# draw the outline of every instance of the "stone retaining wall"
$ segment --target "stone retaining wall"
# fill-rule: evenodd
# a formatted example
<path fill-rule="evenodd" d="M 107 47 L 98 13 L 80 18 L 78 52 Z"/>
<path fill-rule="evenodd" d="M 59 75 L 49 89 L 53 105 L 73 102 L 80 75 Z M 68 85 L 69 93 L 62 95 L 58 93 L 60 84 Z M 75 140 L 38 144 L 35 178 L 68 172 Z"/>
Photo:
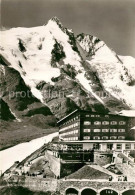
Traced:
<path fill-rule="evenodd" d="M 56 176 L 56 177 L 60 177 L 60 172 L 61 166 L 60 159 L 55 157 L 54 157 L 52 153 L 54 152 L 48 150 L 45 152 L 45 156 L 49 162 L 49 165 L 52 171 Z"/>
<path fill-rule="evenodd" d="M 65 193 L 68 188 L 72 188 L 76 189 L 79 193 L 80 195 L 80 193 L 83 189 L 88 188 L 92 189 L 97 192 L 97 195 L 100 194 L 101 191 L 105 189 L 111 189 L 115 191 L 120 195 L 125 191 L 130 189 L 135 190 L 135 182 L 104 182 L 103 180 L 103 182 L 84 180 L 79 181 L 78 179 L 78 181 L 72 180 L 62 180 L 64 181 L 59 181 L 59 187 L 61 195 L 65 195 Z"/>
<path fill-rule="evenodd" d="M 30 190 L 37 191 L 45 191 L 43 192 L 49 191 L 54 192 L 58 190 L 58 183 L 56 179 L 49 179 L 51 180 L 47 179 L 31 178 L 26 178 L 24 186 L 25 187 L 29 188 Z"/>
<path fill-rule="evenodd" d="M 94 181 L 86 180 L 67 180 L 63 179 L 59 180 L 55 179 L 43 179 L 31 177 L 27 177 L 23 178 L 20 176 L 15 176 L 15 179 L 10 183 L 8 184 L 15 186 L 21 186 L 29 188 L 30 190 L 37 191 L 42 191 L 44 192 L 49 191 L 54 192 L 59 191 L 61 195 L 65 195 L 68 188 L 72 188 L 76 189 L 79 193 L 79 195 L 81 195 L 81 193 L 84 189 L 88 188 L 93 190 L 99 195 L 102 190 L 107 189 L 113 190 L 117 192 L 120 195 L 122 195 L 123 192 L 129 190 L 135 190 L 135 182 L 112 182 L 112 181 L 110 182 L 93 180 Z"/>

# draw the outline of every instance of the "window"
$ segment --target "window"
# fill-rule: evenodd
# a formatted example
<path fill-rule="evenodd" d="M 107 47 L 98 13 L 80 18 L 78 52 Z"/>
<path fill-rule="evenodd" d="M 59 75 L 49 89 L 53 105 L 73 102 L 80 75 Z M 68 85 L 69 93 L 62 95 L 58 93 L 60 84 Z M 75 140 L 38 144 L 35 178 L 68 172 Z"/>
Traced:
<path fill-rule="evenodd" d="M 89 140 L 90 138 L 90 136 L 84 136 L 83 139 L 85 140 Z"/>
<path fill-rule="evenodd" d="M 107 149 L 112 150 L 113 148 L 113 144 L 107 144 Z"/>
<path fill-rule="evenodd" d="M 89 117 L 91 116 L 87 114 L 87 115 L 84 116 Z"/>
<path fill-rule="evenodd" d="M 91 125 L 91 122 L 89 121 L 84 121 L 84 125 Z"/>
<path fill-rule="evenodd" d="M 103 121 L 102 124 L 105 125 L 109 125 L 109 121 Z"/>
<path fill-rule="evenodd" d="M 110 132 L 117 132 L 117 129 L 110 129 Z"/>
<path fill-rule="evenodd" d="M 94 136 L 93 139 L 95 140 L 99 140 L 101 138 L 98 136 Z"/>
<path fill-rule="evenodd" d="M 78 133 L 78 130 L 74 130 L 74 132 L 73 130 L 74 134 Z"/>
<path fill-rule="evenodd" d="M 88 129 L 85 129 L 82 131 L 86 132 L 90 132 L 92 130 Z"/>
<path fill-rule="evenodd" d="M 100 117 L 100 115 L 95 115 L 95 117 Z"/>
<path fill-rule="evenodd" d="M 110 124 L 112 125 L 116 125 L 117 123 L 117 121 L 111 121 Z"/>
<path fill-rule="evenodd" d="M 76 127 L 76 124 L 74 122 L 73 127 Z"/>
<path fill-rule="evenodd" d="M 78 122 L 77 122 L 72 125 L 71 126 L 72 128 L 78 126 Z"/>
<path fill-rule="evenodd" d="M 108 136 L 103 136 L 102 138 L 103 140 L 107 140 L 108 138 Z"/>
<path fill-rule="evenodd" d="M 95 144 L 97 143 L 93 144 L 93 148 L 95 149 L 99 149 L 99 144 Z"/>
<path fill-rule="evenodd" d="M 119 149 L 121 150 L 122 148 L 122 144 L 118 144 L 116 145 L 116 149 L 120 150 Z"/>
<path fill-rule="evenodd" d="M 131 144 L 126 144 L 125 147 L 126 150 L 131 149 Z"/>
<path fill-rule="evenodd" d="M 79 116 L 76 116 L 75 118 L 76 120 L 79 119 Z"/>
<path fill-rule="evenodd" d="M 95 117 L 95 115 L 91 115 L 91 117 Z"/>
<path fill-rule="evenodd" d="M 95 129 L 92 131 L 96 132 L 100 132 L 100 129 Z"/>
<path fill-rule="evenodd" d="M 110 136 L 111 141 L 112 140 L 116 140 L 117 138 L 117 136 Z"/>
<path fill-rule="evenodd" d="M 124 140 L 125 138 L 125 136 L 118 136 L 119 141 L 120 140 Z"/>
<path fill-rule="evenodd" d="M 106 118 L 109 118 L 109 115 L 105 115 Z"/>
<path fill-rule="evenodd" d="M 79 126 L 79 122 L 78 123 L 77 121 L 76 126 Z"/>
<path fill-rule="evenodd" d="M 109 129 L 102 129 L 102 132 L 109 132 Z"/>
<path fill-rule="evenodd" d="M 83 145 L 81 144 L 68 144 L 67 147 L 69 149 L 75 149 L 75 150 L 79 149 L 83 149 Z M 75 137 L 74 136 L 75 139 L 74 140 L 77 138 Z"/>
<path fill-rule="evenodd" d="M 125 132 L 125 129 L 118 129 L 118 132 Z"/>
<path fill-rule="evenodd" d="M 121 121 L 120 120 L 119 125 L 125 125 L 127 123 L 125 121 Z"/>
<path fill-rule="evenodd" d="M 102 123 L 100 121 L 96 121 L 95 120 L 94 125 L 100 125 Z"/>

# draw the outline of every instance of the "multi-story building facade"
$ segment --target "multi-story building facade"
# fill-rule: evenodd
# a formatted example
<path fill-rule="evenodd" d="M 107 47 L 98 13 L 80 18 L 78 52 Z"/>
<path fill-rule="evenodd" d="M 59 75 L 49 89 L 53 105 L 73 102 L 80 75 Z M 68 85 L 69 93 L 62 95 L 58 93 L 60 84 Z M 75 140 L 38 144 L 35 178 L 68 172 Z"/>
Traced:
<path fill-rule="evenodd" d="M 81 110 L 75 110 L 75 111 L 58 121 L 59 129 L 59 138 L 62 142 L 66 142 L 71 143 L 72 141 L 72 145 L 74 148 L 73 143 L 78 143 L 76 147 L 79 147 L 79 143 L 83 143 L 82 148 L 83 149 L 88 149 L 92 148 L 105 150 L 109 149 L 122 150 L 134 150 L 135 148 L 135 144 L 133 140 L 133 137 L 130 137 L 129 128 L 129 117 L 121 116 L 122 115 L 106 114 L 93 112 Z M 86 143 L 88 144 L 83 144 Z"/>
<path fill-rule="evenodd" d="M 128 130 L 127 132 L 128 126 L 128 117 L 116 115 L 108 114 L 101 114 L 94 112 L 87 111 L 81 110 L 75 110 L 75 111 L 65 117 L 59 121 L 58 122 L 60 128 L 59 131 L 60 138 L 66 141 L 85 140 L 123 140 L 128 139 Z"/>
<path fill-rule="evenodd" d="M 82 167 L 87 164 L 96 164 L 102 166 L 112 163 L 118 163 L 127 161 L 133 166 L 135 161 L 132 157 L 132 163 L 129 157 L 132 151 L 134 155 L 135 149 L 135 141 L 132 137 L 133 133 L 133 130 L 131 134 L 129 133 L 132 126 L 131 123 L 132 122 L 129 117 L 111 114 L 106 114 L 87 111 L 81 110 L 76 110 L 58 121 L 59 131 L 59 141 L 54 141 L 48 146 L 48 150 L 46 152 L 49 157 L 48 159 L 52 159 L 53 163 L 50 161 L 50 166 L 53 171 L 57 177 L 64 177 L 74 172 Z M 54 164 L 57 164 L 59 168 L 57 169 Z"/>

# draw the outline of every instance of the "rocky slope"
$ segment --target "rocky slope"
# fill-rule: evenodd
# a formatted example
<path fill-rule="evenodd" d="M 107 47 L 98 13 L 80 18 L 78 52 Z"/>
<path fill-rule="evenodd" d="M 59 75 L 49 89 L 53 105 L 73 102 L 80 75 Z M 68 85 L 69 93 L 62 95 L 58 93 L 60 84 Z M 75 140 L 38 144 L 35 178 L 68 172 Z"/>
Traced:
<path fill-rule="evenodd" d="M 33 116 L 37 116 L 37 122 L 43 117 L 50 117 L 51 125 L 55 126 L 53 121 L 67 114 L 77 108 L 85 109 L 102 112 L 112 112 L 117 113 L 123 110 L 131 110 L 135 109 L 135 59 L 128 56 L 127 57 L 119 56 L 102 41 L 95 37 L 90 35 L 80 34 L 76 37 L 72 31 L 64 27 L 56 17 L 53 17 L 47 24 L 43 26 L 31 28 L 15 28 L 1 32 L 0 61 L 0 72 L 1 76 L 0 87 L 0 91 L 2 98 L 2 110 L 3 120 L 12 120 L 25 121 L 26 117 L 30 122 Z M 6 117 L 4 116 L 6 112 Z"/>

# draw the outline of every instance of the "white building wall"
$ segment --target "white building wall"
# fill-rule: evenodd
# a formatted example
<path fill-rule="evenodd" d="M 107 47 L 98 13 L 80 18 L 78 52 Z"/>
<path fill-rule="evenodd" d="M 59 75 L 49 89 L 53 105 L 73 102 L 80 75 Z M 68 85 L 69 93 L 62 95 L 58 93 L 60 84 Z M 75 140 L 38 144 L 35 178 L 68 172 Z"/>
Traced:
<path fill-rule="evenodd" d="M 99 150 L 103 151 L 106 151 L 107 149 L 107 143 L 101 143 L 100 146 L 101 144 L 101 149 Z"/>
<path fill-rule="evenodd" d="M 131 150 L 135 150 L 135 143 L 131 143 Z"/>
<path fill-rule="evenodd" d="M 93 148 L 93 143 L 83 143 L 83 148 L 84 150 L 88 150 Z"/>

